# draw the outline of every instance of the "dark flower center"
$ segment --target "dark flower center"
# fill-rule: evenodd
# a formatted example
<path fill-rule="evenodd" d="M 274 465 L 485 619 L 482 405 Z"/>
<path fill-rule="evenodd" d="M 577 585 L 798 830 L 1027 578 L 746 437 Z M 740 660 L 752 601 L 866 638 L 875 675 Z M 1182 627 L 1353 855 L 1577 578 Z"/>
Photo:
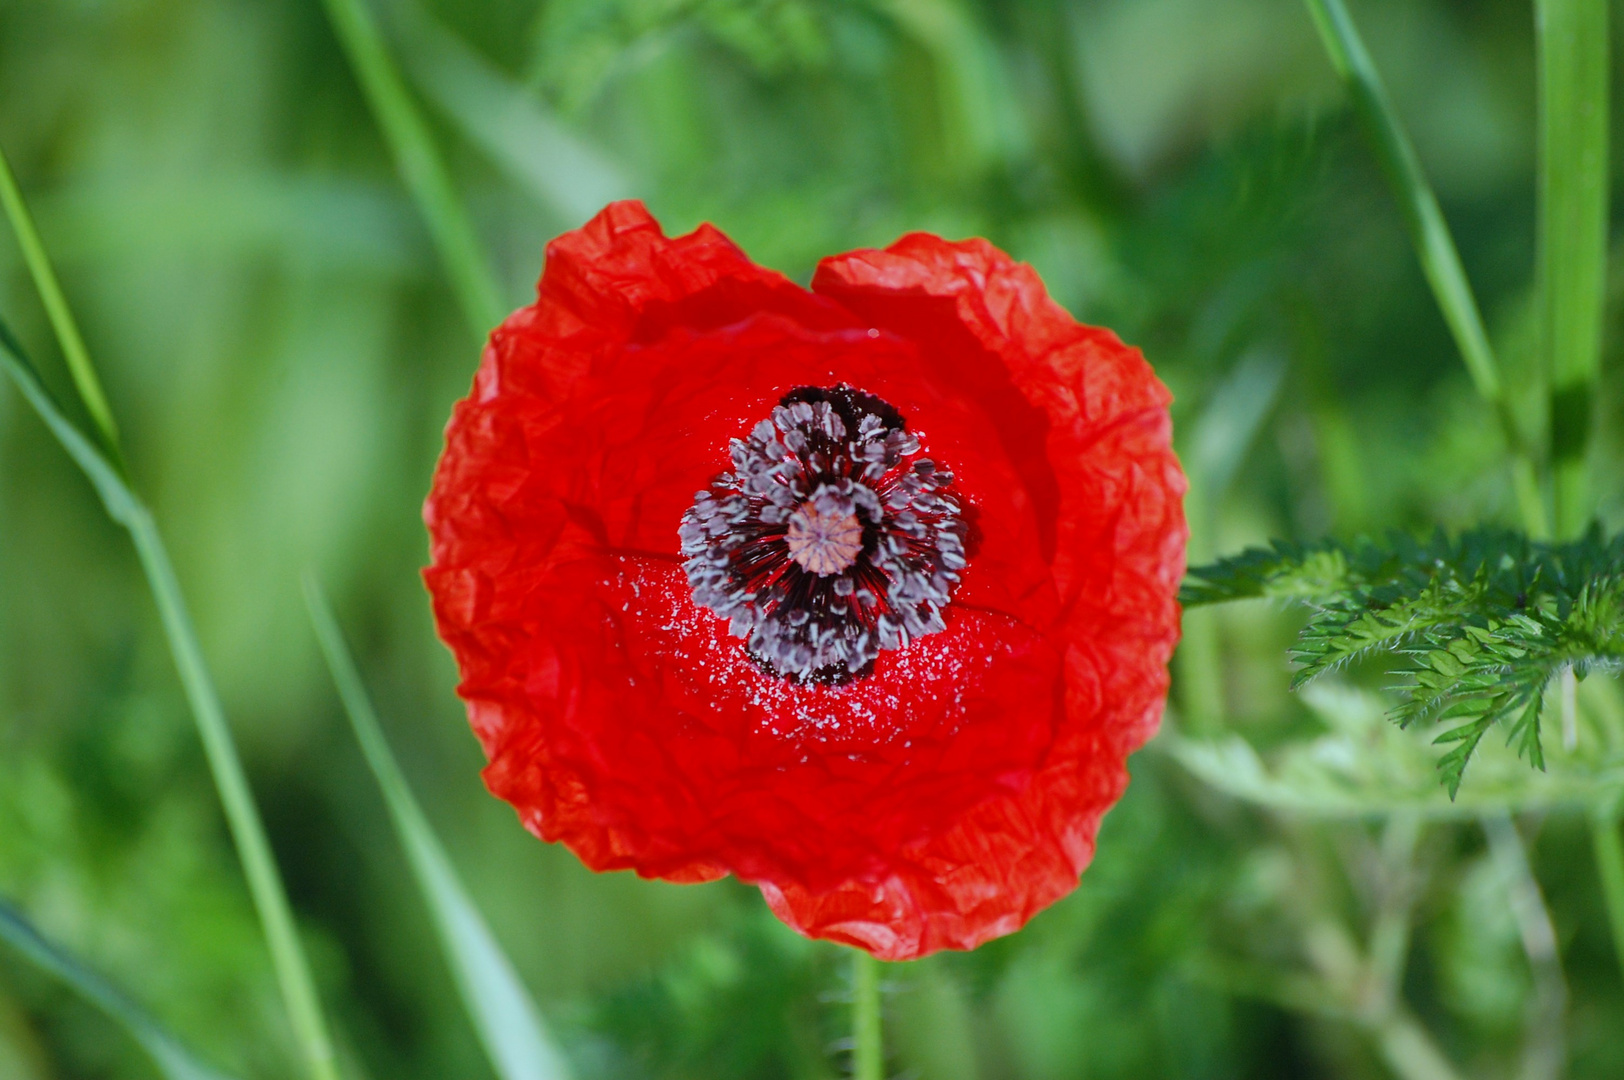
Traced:
<path fill-rule="evenodd" d="M 768 671 L 798 682 L 842 682 L 866 674 L 882 649 L 901 649 L 914 639 L 945 629 L 942 613 L 966 563 L 961 501 L 950 489 L 952 474 L 924 456 L 900 413 L 885 401 L 842 384 L 829 388 L 803 387 L 793 390 L 744 438 L 730 442 L 732 468 L 697 494 L 679 529 L 686 571 L 696 603 L 729 620 L 732 635 L 746 639 L 748 652 Z"/>

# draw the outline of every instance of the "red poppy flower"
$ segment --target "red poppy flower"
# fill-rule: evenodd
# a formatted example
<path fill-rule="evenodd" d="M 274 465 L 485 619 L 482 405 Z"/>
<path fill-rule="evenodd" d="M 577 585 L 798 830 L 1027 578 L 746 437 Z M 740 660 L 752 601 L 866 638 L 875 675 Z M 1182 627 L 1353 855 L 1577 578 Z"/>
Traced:
<path fill-rule="evenodd" d="M 639 202 L 621 202 L 550 244 L 537 298 L 493 332 L 469 397 L 456 406 L 425 513 L 433 544 L 427 579 L 441 635 L 457 658 L 471 723 L 489 759 L 485 781 L 538 836 L 567 844 L 589 867 L 692 883 L 731 873 L 759 885 L 775 913 L 796 929 L 900 960 L 1005 935 L 1074 887 L 1092 854 L 1098 821 L 1126 787 L 1125 760 L 1158 726 L 1180 614 L 1173 596 L 1183 569 L 1185 481 L 1170 447 L 1169 395 L 1142 358 L 1108 331 L 1079 325 L 1048 298 L 1036 274 L 979 239 L 956 243 L 923 234 L 823 261 L 809 291 L 755 264 L 712 226 L 669 240 Z"/>

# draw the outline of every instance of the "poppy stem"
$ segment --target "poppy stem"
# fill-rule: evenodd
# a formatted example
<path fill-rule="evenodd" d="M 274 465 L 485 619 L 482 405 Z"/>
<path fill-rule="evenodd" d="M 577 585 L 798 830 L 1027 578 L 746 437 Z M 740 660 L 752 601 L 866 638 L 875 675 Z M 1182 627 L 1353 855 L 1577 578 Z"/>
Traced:
<path fill-rule="evenodd" d="M 884 1076 L 879 977 L 879 961 L 862 949 L 853 949 L 853 1017 L 854 1033 L 852 1071 L 853 1080 L 882 1080 Z"/>

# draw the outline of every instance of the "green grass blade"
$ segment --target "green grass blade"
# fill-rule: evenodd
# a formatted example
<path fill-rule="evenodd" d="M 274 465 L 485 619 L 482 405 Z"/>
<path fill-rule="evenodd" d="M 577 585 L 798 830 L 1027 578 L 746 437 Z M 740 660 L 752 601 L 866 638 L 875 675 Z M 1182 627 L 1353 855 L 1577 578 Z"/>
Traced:
<path fill-rule="evenodd" d="M 1506 399 L 1505 385 L 1473 293 L 1445 219 L 1412 144 L 1398 118 L 1374 64 L 1342 0 L 1304 0 L 1334 67 L 1346 85 L 1355 110 L 1373 143 L 1377 157 L 1395 193 L 1420 264 L 1479 395 L 1493 407 L 1513 457 L 1513 478 L 1525 526 L 1535 538 L 1550 535 L 1548 516 L 1537 485 L 1533 456 Z"/>
<path fill-rule="evenodd" d="M 1478 391 L 1489 402 L 1499 402 L 1504 394 L 1502 380 L 1475 300 L 1450 233 L 1412 145 L 1397 116 L 1373 62 L 1341 0 L 1305 0 L 1336 71 L 1348 87 L 1356 111 L 1373 140 L 1379 160 L 1395 190 L 1425 272 Z"/>
<path fill-rule="evenodd" d="M 532 93 L 510 78 L 414 4 L 397 4 L 395 22 L 404 66 L 426 97 L 473 143 L 537 200 L 573 225 L 588 219 L 607 203 L 633 194 L 632 184 L 594 149 L 579 140 L 543 108 Z"/>
<path fill-rule="evenodd" d="M 369 765 L 385 797 L 387 807 L 431 915 L 463 1001 L 494 1068 L 502 1080 L 564 1080 L 570 1072 L 547 1032 L 531 997 L 462 884 L 409 787 L 385 739 L 368 696 L 319 583 L 307 575 L 304 588 L 312 623 L 346 712 Z"/>
<path fill-rule="evenodd" d="M 1608 10 L 1606 0 L 1537 0 L 1540 106 L 1539 283 L 1550 400 L 1552 474 L 1555 488 L 1556 531 L 1561 537 L 1582 531 L 1590 512 L 1585 460 L 1594 412 L 1594 391 L 1599 372 L 1605 283 L 1608 204 Z"/>
<path fill-rule="evenodd" d="M 90 480 L 109 515 L 118 523 L 128 526 L 138 512 L 139 504 L 120 472 L 112 465 L 102 450 L 67 417 L 45 386 L 6 324 L 0 320 L 0 364 L 26 401 Z"/>
<path fill-rule="evenodd" d="M 1245 356 L 1215 389 L 1204 406 L 1188 444 L 1185 461 L 1192 475 L 1198 474 L 1204 487 L 1207 505 L 1214 506 L 1219 502 L 1272 409 L 1282 386 L 1286 366 L 1281 358 L 1267 351 L 1255 351 Z"/>
<path fill-rule="evenodd" d="M 329 17 L 397 164 L 402 179 L 425 220 L 470 327 L 481 340 L 507 315 L 507 307 L 467 212 L 458 197 L 428 127 L 387 50 L 381 33 L 364 0 L 324 0 Z"/>
<path fill-rule="evenodd" d="M 36 967 L 59 980 L 122 1026 L 150 1057 L 165 1080 L 228 1080 L 225 1075 L 203 1064 L 156 1020 L 101 976 L 49 941 L 12 904 L 0 899 L 0 938 Z"/>
<path fill-rule="evenodd" d="M 129 531 L 156 603 L 168 643 L 196 722 L 223 807 L 267 941 L 298 1045 L 312 1080 L 337 1080 L 338 1075 L 331 1043 L 304 951 L 298 938 L 286 893 L 222 708 L 165 547 L 152 516 L 107 457 L 63 413 L 4 324 L 0 322 L 0 367 L 91 481 L 111 517 Z"/>
<path fill-rule="evenodd" d="M 1591 810 L 1590 823 L 1594 852 L 1612 934 L 1616 961 L 1624 974 L 1624 842 L 1620 838 L 1619 827 L 1620 823 L 1617 809 L 1610 805 L 1598 805 Z"/>
<path fill-rule="evenodd" d="M 111 410 L 72 313 L 4 153 L 0 149 L 0 199 L 60 345 L 77 391 L 105 449 L 118 461 L 118 432 Z"/>

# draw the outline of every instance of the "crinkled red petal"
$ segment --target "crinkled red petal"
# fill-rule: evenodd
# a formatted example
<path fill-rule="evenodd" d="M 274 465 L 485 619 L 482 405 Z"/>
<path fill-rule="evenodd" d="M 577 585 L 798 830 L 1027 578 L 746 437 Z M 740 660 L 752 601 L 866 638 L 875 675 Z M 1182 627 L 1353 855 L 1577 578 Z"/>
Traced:
<path fill-rule="evenodd" d="M 758 882 L 780 917 L 809 933 L 856 943 L 894 960 L 1009 932 L 1072 886 L 1090 854 L 1097 821 L 1125 784 L 1125 756 L 1155 730 L 1178 618 L 1172 597 L 1182 566 L 1181 476 L 1169 449 L 1165 391 L 1139 356 L 1107 333 L 1078 326 L 1048 300 L 1034 275 L 988 246 L 909 236 L 890 249 L 825 261 L 810 293 L 752 263 L 713 228 L 668 240 L 638 203 L 620 203 L 551 246 L 537 301 L 494 332 L 470 398 L 456 406 L 426 512 L 434 556 L 427 577 L 441 634 L 458 658 L 472 723 L 488 755 L 487 782 L 540 836 L 564 841 L 591 866 L 691 882 L 730 873 Z M 728 466 L 726 447 L 793 387 L 845 381 L 897 404 L 976 513 L 975 549 L 943 632 L 881 657 L 872 676 L 844 686 L 793 686 L 758 669 L 715 617 L 694 607 L 680 565 L 676 529 L 695 492 Z"/>

